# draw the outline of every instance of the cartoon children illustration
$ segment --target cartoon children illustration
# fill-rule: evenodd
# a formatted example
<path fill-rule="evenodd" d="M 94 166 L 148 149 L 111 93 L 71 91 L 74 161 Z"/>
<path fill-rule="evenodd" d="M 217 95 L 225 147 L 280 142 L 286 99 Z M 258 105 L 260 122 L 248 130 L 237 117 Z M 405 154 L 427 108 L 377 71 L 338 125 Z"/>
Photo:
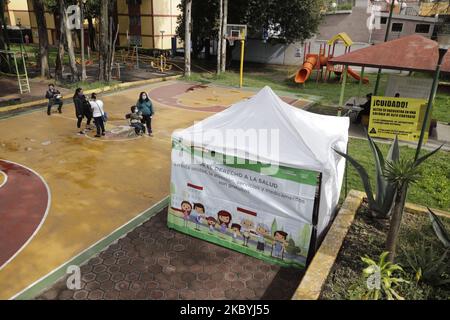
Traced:
<path fill-rule="evenodd" d="M 286 245 L 287 233 L 283 231 L 279 230 L 274 232 L 274 243 L 272 249 L 272 255 L 281 259 L 283 259 L 283 255 Z"/>
<path fill-rule="evenodd" d="M 214 217 L 210 216 L 209 215 L 206 219 L 209 226 L 209 230 L 211 233 L 215 231 L 215 226 L 217 222 L 217 221 Z"/>
<path fill-rule="evenodd" d="M 269 228 L 266 224 L 262 223 L 258 223 L 256 230 L 257 240 L 257 250 L 260 251 L 264 252 L 265 248 L 265 236 L 269 234 Z"/>
<path fill-rule="evenodd" d="M 254 223 L 252 220 L 245 218 L 241 220 L 242 230 L 242 235 L 244 240 L 243 245 L 248 247 L 248 243 L 252 230 L 254 227 Z"/>
<path fill-rule="evenodd" d="M 232 219 L 232 218 L 231 214 L 228 211 L 222 210 L 220 211 L 219 211 L 217 215 L 218 217 L 218 223 L 220 227 L 220 231 L 224 234 L 227 230 Z"/>
<path fill-rule="evenodd" d="M 240 236 L 241 236 L 241 225 L 237 224 L 238 223 L 233 223 L 231 226 L 231 230 L 233 234 L 233 242 L 237 242 L 237 237 Z"/>
<path fill-rule="evenodd" d="M 199 226 L 206 218 L 205 209 L 203 204 L 199 203 L 194 203 L 194 210 L 196 213 L 195 221 L 196 225 L 195 229 L 198 230 L 200 230 Z"/>
<path fill-rule="evenodd" d="M 183 214 L 184 224 L 185 227 L 187 227 L 187 224 L 189 219 L 189 215 L 190 215 L 192 210 L 192 206 L 190 202 L 186 201 L 182 201 L 181 206 L 181 210 Z"/>

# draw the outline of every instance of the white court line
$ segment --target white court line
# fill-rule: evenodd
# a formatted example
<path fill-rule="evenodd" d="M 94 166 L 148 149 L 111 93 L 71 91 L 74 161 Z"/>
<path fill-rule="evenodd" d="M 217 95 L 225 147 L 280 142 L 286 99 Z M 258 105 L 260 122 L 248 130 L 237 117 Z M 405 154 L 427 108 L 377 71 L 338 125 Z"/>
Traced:
<path fill-rule="evenodd" d="M 8 175 L 4 172 L 0 170 L 0 174 L 4 176 L 4 180 L 3 181 L 0 185 L 0 188 L 4 186 L 7 182 L 8 178 Z"/>
<path fill-rule="evenodd" d="M 21 247 L 21 248 L 14 253 L 14 255 L 9 258 L 4 264 L 0 266 L 0 271 L 18 255 L 30 242 L 35 236 L 42 226 L 47 217 L 48 214 L 50 209 L 51 203 L 51 194 L 50 189 L 48 185 L 42 176 L 32 169 L 26 166 L 13 162 L 1 159 L 0 160 L 1 161 L 2 161 L 13 164 L 25 168 L 33 173 L 41 179 L 47 190 L 48 197 L 47 206 L 45 213 L 38 226 L 33 233 L 28 239 Z"/>

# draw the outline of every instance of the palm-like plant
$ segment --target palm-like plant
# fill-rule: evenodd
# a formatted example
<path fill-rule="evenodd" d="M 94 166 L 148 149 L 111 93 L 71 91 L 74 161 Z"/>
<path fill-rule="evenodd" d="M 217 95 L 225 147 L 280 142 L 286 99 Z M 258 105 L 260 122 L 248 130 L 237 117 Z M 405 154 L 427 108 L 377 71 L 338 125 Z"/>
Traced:
<path fill-rule="evenodd" d="M 401 266 L 386 260 L 388 253 L 387 251 L 381 254 L 377 262 L 368 257 L 361 257 L 361 260 L 367 265 L 363 272 L 363 276 L 365 277 L 367 290 L 360 297 L 365 300 L 378 300 L 383 297 L 383 296 L 389 300 L 405 300 L 400 294 L 396 292 L 395 287 L 396 286 L 401 283 L 408 283 L 408 281 L 400 277 L 394 276 L 394 273 L 402 273 L 404 272 Z"/>
<path fill-rule="evenodd" d="M 399 229 L 400 229 L 407 192 L 409 185 L 417 182 L 420 177 L 419 165 L 438 151 L 439 151 L 442 146 L 441 146 L 431 152 L 416 160 L 400 159 L 397 161 L 388 161 L 386 162 L 384 175 L 388 182 L 394 187 L 395 193 L 394 203 L 390 225 L 386 243 L 386 248 L 389 253 L 389 261 L 393 262 L 395 255 Z"/>
<path fill-rule="evenodd" d="M 354 166 L 361 178 L 367 197 L 369 208 L 373 216 L 379 218 L 389 218 L 395 194 L 395 186 L 387 180 L 385 176 L 385 171 L 386 163 L 395 163 L 399 161 L 400 154 L 397 136 L 391 145 L 386 160 L 381 151 L 368 134 L 367 135 L 369 144 L 375 161 L 376 177 L 376 194 L 373 193 L 369 176 L 366 169 L 362 165 L 349 155 L 336 150 L 333 150 L 347 160 Z"/>

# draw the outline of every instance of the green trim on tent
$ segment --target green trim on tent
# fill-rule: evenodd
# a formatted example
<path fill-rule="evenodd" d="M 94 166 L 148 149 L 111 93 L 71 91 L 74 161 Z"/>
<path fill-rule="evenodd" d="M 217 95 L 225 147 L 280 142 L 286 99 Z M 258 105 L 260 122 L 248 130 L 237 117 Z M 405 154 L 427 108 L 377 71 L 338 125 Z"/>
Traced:
<path fill-rule="evenodd" d="M 172 148 L 178 150 L 185 151 L 195 156 L 203 158 L 213 159 L 215 160 L 222 159 L 222 163 L 219 164 L 238 169 L 244 169 L 260 173 L 265 168 L 269 168 L 273 165 L 248 160 L 237 157 L 231 157 L 224 154 L 192 147 L 188 147 L 175 139 L 172 139 Z M 269 176 L 280 179 L 293 181 L 298 183 L 317 186 L 319 173 L 311 170 L 302 169 L 283 166 L 279 166 L 277 172 L 273 174 L 266 175 Z"/>

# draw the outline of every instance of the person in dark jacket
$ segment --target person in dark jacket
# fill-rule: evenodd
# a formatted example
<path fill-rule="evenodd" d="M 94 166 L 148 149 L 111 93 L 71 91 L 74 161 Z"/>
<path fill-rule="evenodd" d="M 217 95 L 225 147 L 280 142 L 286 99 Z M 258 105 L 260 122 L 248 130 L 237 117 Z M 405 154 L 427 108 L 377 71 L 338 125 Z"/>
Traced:
<path fill-rule="evenodd" d="M 355 121 L 356 124 L 360 124 L 362 119 L 362 116 L 365 115 L 370 115 L 371 106 L 372 102 L 372 93 L 370 93 L 366 95 L 366 99 L 367 99 L 365 103 L 359 106 L 363 109 L 358 113 L 358 115 Z"/>
<path fill-rule="evenodd" d="M 62 104 L 63 106 L 62 97 L 60 91 L 55 88 L 54 84 L 48 84 L 48 89 L 45 96 L 49 101 L 48 100 L 47 110 L 47 114 L 51 116 L 51 107 L 54 105 L 58 105 L 58 112 L 62 114 Z"/>
<path fill-rule="evenodd" d="M 145 124 L 147 128 L 147 131 L 149 136 L 153 136 L 152 133 L 151 121 L 154 114 L 152 103 L 148 96 L 145 92 L 141 92 L 139 96 L 139 98 L 136 104 L 138 111 L 142 114 L 142 118 L 141 122 Z"/>
<path fill-rule="evenodd" d="M 92 111 L 91 106 L 89 102 L 83 93 L 83 89 L 81 88 L 77 88 L 73 97 L 73 99 L 75 107 L 75 111 L 77 119 L 77 127 L 80 131 L 79 130 L 80 135 L 85 133 L 81 128 L 81 124 L 84 117 L 86 117 L 87 121 L 86 126 L 86 130 L 91 130 L 90 125 L 90 124 L 92 117 Z"/>

